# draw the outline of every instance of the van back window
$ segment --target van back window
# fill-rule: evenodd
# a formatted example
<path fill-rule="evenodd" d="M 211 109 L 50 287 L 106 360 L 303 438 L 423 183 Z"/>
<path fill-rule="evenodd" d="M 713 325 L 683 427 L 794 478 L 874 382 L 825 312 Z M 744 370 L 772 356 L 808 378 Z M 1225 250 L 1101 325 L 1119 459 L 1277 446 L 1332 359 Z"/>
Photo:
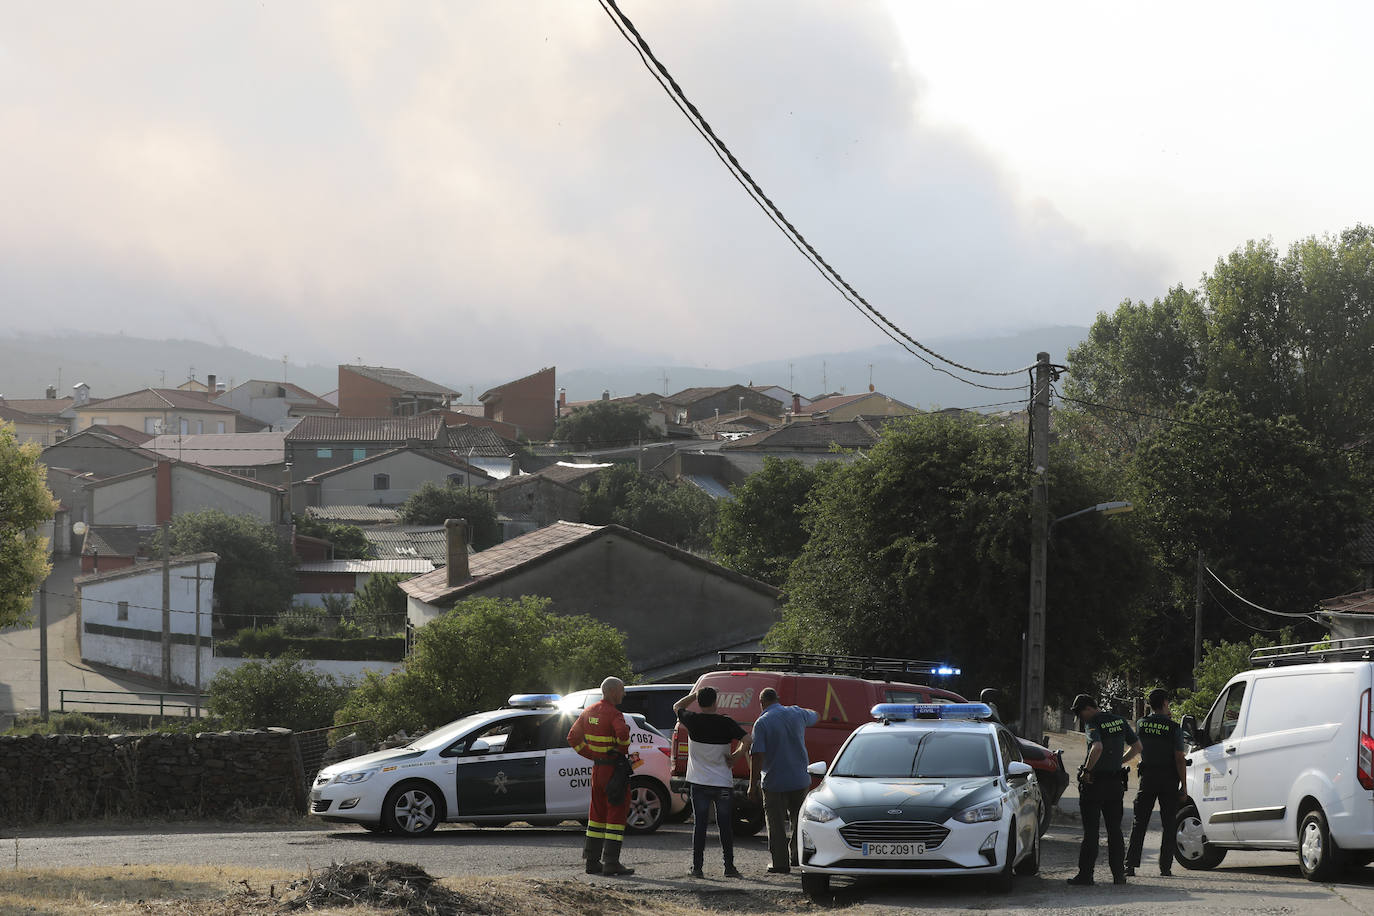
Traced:
<path fill-rule="evenodd" d="M 1354 671 L 1296 671 L 1268 677 L 1256 678 L 1252 686 L 1252 697 L 1245 730 L 1247 736 L 1344 721 L 1357 713 L 1359 699 Z"/>

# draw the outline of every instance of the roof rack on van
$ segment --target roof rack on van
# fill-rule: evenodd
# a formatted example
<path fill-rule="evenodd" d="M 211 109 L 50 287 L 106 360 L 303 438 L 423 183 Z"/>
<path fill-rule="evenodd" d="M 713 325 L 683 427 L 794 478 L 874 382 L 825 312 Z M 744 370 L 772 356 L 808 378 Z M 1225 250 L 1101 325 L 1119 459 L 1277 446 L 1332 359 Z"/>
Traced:
<path fill-rule="evenodd" d="M 961 670 L 944 662 L 895 658 L 786 652 L 742 652 L 720 651 L 720 668 L 746 668 L 804 673 L 844 674 L 856 676 L 916 675 L 925 676 L 949 676 L 961 674 Z"/>
<path fill-rule="evenodd" d="M 1250 653 L 1250 663 L 1252 667 L 1266 667 L 1345 660 L 1374 660 L 1374 637 L 1365 636 L 1326 640 L 1315 642 L 1257 648 Z"/>

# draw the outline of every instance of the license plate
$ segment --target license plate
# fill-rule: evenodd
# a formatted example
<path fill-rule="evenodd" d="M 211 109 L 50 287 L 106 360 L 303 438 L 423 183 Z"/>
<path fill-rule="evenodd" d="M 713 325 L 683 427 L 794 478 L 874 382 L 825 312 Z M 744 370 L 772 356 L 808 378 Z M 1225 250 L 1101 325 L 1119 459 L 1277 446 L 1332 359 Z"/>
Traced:
<path fill-rule="evenodd" d="M 924 855 L 926 851 L 925 843 L 906 842 L 908 843 L 862 843 L 862 855 L 867 856 L 885 858 L 907 858 Z"/>

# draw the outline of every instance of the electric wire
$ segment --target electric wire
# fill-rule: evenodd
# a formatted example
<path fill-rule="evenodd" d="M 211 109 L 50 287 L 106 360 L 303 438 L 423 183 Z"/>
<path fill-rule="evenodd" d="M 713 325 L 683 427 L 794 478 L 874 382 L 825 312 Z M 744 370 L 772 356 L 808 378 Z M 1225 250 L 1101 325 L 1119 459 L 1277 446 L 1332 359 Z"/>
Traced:
<path fill-rule="evenodd" d="M 1002 371 L 983 370 L 962 364 L 939 353 L 910 335 L 870 303 L 824 258 L 777 206 L 714 130 L 663 63 L 657 57 L 643 36 L 614 0 L 599 0 L 600 4 L 619 32 L 636 51 L 645 67 L 712 148 L 716 155 L 779 229 L 815 268 L 873 323 L 910 352 L 909 343 L 935 359 L 959 370 L 985 376 L 1009 376 L 1019 374 L 1026 367 Z M 940 368 L 952 377 L 971 385 L 977 384 Z M 938 367 L 921 358 L 931 368 Z"/>
<path fill-rule="evenodd" d="M 1247 622 L 1241 619 L 1233 613 L 1217 596 L 1212 590 L 1209 584 L 1204 582 L 1204 588 L 1208 595 L 1213 601 L 1218 606 L 1233 620 L 1237 623 L 1249 629 L 1261 632 L 1274 633 L 1282 632 L 1286 627 L 1261 627 Z"/>
<path fill-rule="evenodd" d="M 1311 620 L 1315 619 L 1312 612 L 1303 613 L 1276 611 L 1257 604 L 1241 596 L 1232 589 L 1209 567 L 1204 564 L 1203 569 L 1207 573 L 1230 594 L 1238 600 L 1251 607 L 1264 613 L 1279 617 Z"/>

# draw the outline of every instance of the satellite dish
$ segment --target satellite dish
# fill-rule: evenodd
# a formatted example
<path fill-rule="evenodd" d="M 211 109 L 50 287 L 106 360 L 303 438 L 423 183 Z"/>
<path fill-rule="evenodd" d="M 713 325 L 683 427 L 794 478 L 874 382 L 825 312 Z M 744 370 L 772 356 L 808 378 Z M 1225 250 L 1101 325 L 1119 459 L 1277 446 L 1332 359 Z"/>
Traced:
<path fill-rule="evenodd" d="M 83 521 L 78 521 L 72 525 L 72 532 L 78 536 L 84 536 L 88 530 L 88 525 Z"/>

